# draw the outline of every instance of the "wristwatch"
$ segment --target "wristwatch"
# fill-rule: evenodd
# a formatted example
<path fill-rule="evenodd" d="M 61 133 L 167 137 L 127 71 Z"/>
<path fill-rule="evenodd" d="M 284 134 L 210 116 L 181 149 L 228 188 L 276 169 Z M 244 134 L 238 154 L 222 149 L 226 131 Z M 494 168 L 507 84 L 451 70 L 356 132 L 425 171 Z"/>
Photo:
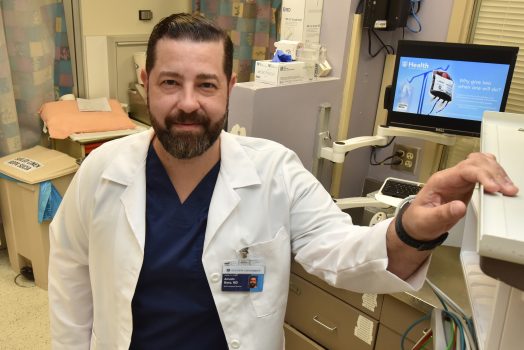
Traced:
<path fill-rule="evenodd" d="M 444 233 L 435 239 L 434 240 L 426 241 L 417 240 L 409 235 L 404 228 L 402 222 L 402 218 L 403 214 L 410 204 L 414 197 L 411 197 L 401 202 L 398 208 L 396 217 L 395 222 L 395 228 L 398 238 L 404 243 L 420 251 L 431 250 L 442 244 L 446 239 L 448 235 L 448 231 Z"/>

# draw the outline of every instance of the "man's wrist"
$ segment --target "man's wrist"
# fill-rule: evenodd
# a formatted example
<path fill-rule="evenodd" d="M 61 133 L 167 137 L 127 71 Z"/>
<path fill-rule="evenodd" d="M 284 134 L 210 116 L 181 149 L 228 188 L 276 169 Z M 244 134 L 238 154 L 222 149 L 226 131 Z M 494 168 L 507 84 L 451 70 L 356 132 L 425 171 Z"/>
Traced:
<path fill-rule="evenodd" d="M 402 222 L 402 218 L 404 213 L 409 206 L 413 197 L 402 202 L 399 206 L 398 212 L 395 219 L 395 229 L 397 236 L 403 243 L 420 251 L 431 250 L 442 244 L 448 236 L 448 232 L 444 233 L 435 239 L 427 241 L 423 240 L 419 240 L 414 238 L 406 231 Z"/>

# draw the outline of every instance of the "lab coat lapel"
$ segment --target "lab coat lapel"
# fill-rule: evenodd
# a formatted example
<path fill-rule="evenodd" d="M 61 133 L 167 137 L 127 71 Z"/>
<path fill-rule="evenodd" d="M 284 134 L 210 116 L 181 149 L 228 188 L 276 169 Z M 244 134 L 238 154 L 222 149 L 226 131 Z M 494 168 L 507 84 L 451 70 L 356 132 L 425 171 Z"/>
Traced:
<path fill-rule="evenodd" d="M 257 185 L 261 183 L 254 164 L 237 140 L 236 137 L 226 132 L 222 132 L 221 137 L 221 161 L 220 172 L 215 187 L 210 205 L 204 245 L 204 251 L 206 250 L 217 233 L 241 200 L 236 190 L 238 188 Z"/>
<path fill-rule="evenodd" d="M 106 170 L 102 176 L 107 179 L 125 186 L 120 198 L 128 224 L 129 225 L 118 229 L 125 230 L 129 227 L 131 231 L 129 234 L 135 238 L 142 251 L 144 251 L 145 241 L 146 179 L 145 168 L 148 148 L 153 136 L 153 129 L 130 137 L 135 137 L 135 142 L 130 143 L 130 147 L 125 147 L 115 156 L 112 166 Z"/>
<path fill-rule="evenodd" d="M 137 241 L 143 253 L 145 245 L 145 212 L 146 208 L 145 189 L 145 174 L 143 181 L 140 179 L 130 184 L 121 196 L 121 202 L 124 208 L 125 214 L 133 235 Z"/>

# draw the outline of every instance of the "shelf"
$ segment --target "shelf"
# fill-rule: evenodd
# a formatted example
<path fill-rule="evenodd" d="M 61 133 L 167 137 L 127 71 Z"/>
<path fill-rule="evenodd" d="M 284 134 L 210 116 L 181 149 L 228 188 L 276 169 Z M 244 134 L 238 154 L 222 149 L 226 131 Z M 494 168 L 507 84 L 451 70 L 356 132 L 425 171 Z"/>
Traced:
<path fill-rule="evenodd" d="M 241 88 L 253 90 L 281 88 L 284 88 L 292 86 L 317 84 L 331 81 L 340 80 L 340 77 L 322 77 L 324 78 L 319 78 L 315 80 L 283 85 L 273 85 L 265 83 L 257 82 L 253 81 L 247 82 L 243 82 L 235 84 L 235 88 Z"/>

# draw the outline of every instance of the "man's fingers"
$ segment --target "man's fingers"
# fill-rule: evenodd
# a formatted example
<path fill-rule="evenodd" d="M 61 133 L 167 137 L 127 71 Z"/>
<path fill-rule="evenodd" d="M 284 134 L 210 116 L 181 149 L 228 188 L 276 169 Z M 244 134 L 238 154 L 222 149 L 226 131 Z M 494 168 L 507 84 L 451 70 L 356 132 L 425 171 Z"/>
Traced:
<path fill-rule="evenodd" d="M 463 172 L 476 179 L 476 181 L 482 184 L 487 192 L 500 192 L 505 195 L 514 196 L 519 190 L 514 184 L 504 169 L 498 164 L 494 155 L 486 153 L 473 153 L 468 158 L 469 162 L 465 162 L 465 166 L 469 168 Z"/>

